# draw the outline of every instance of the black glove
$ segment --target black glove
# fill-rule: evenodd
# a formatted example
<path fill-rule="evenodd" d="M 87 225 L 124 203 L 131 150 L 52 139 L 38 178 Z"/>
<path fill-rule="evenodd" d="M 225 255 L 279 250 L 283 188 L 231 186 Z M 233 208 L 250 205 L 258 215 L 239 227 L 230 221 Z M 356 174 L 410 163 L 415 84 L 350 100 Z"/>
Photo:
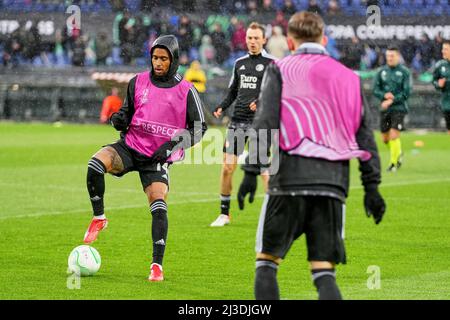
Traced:
<path fill-rule="evenodd" d="M 128 127 L 128 123 L 122 113 L 117 112 L 111 115 L 110 121 L 111 125 L 118 131 L 126 131 Z"/>
<path fill-rule="evenodd" d="M 245 172 L 244 178 L 240 185 L 237 197 L 238 199 L 239 209 L 242 210 L 244 209 L 244 201 L 247 194 L 250 194 L 249 199 L 249 203 L 253 203 L 255 194 L 257 187 L 257 175 L 253 173 Z"/>
<path fill-rule="evenodd" d="M 155 152 L 152 156 L 151 158 L 152 158 L 153 163 L 158 163 L 162 165 L 165 163 L 172 153 L 173 152 L 173 148 L 177 145 L 178 141 L 168 141 L 161 145 Z"/>
<path fill-rule="evenodd" d="M 377 187 L 366 187 L 365 189 L 364 204 L 365 210 L 368 217 L 373 216 L 375 223 L 378 224 L 380 223 L 386 210 L 386 205 L 384 200 L 379 192 Z"/>

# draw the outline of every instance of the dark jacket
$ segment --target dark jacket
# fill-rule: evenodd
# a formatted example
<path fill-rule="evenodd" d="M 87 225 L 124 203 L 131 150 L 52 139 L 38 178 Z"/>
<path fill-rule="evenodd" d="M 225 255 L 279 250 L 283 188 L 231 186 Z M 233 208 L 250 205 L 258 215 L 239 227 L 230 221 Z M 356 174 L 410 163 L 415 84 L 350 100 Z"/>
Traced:
<path fill-rule="evenodd" d="M 384 95 L 390 91 L 394 96 L 394 102 L 387 110 L 387 112 L 401 112 L 405 113 L 408 112 L 408 106 L 407 101 L 410 95 L 412 87 L 412 80 L 410 72 L 406 66 L 400 64 L 394 67 L 390 67 L 386 65 L 380 68 L 376 75 L 374 80 L 373 91 L 374 96 L 378 98 L 380 101 L 384 101 Z"/>
<path fill-rule="evenodd" d="M 232 116 L 232 121 L 248 123 L 252 122 L 254 117 L 255 112 L 249 108 L 250 103 L 257 100 L 260 91 L 261 83 L 266 68 L 275 58 L 264 51 L 261 54 L 255 55 L 248 54 L 236 60 L 229 86 L 228 92 L 226 96 L 219 106 L 225 111 L 227 109 L 235 102 L 234 112 Z"/>
<path fill-rule="evenodd" d="M 450 112 L 450 61 L 443 59 L 438 61 L 435 66 L 433 72 L 433 84 L 436 89 L 442 92 L 442 96 L 441 105 L 442 111 Z M 446 79 L 445 87 L 441 88 L 438 84 L 438 80 L 443 78 Z"/>
<path fill-rule="evenodd" d="M 272 161 L 279 161 L 279 167 L 278 172 L 270 177 L 268 193 L 272 195 L 314 195 L 334 197 L 344 202 L 349 193 L 349 161 L 330 161 L 318 158 L 310 158 L 288 154 L 279 148 L 279 158 Z M 262 82 L 261 92 L 258 101 L 258 107 L 252 127 L 257 131 L 261 129 L 280 129 L 281 96 L 282 90 L 282 78 L 279 68 L 273 63 L 267 69 Z M 363 118 L 356 135 L 356 139 L 360 149 L 368 151 L 373 155 L 367 162 L 360 161 L 360 170 L 362 183 L 366 189 L 375 188 L 381 182 L 380 167 L 380 161 L 377 148 L 372 131 L 369 126 L 369 112 L 367 103 L 362 95 L 364 106 Z M 258 173 L 260 165 L 246 165 L 242 167 L 244 171 Z M 264 149 L 267 147 L 260 144 L 260 148 Z"/>

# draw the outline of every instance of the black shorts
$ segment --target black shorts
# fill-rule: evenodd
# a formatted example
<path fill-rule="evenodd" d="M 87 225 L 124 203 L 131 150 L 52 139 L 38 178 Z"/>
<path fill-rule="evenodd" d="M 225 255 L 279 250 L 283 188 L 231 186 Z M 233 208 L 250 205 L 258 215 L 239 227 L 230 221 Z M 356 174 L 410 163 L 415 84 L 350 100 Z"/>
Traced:
<path fill-rule="evenodd" d="M 346 257 L 344 243 L 345 205 L 338 199 L 322 196 L 296 196 L 282 195 L 278 196 L 266 195 L 259 222 L 257 234 L 256 249 L 257 253 L 265 253 L 284 259 L 294 241 L 305 233 L 308 252 L 308 261 L 327 261 L 337 264 L 346 262 Z"/>
<path fill-rule="evenodd" d="M 143 190 L 154 182 L 161 182 L 169 186 L 169 173 L 168 164 L 163 165 L 152 163 L 149 157 L 138 152 L 127 145 L 122 138 L 115 143 L 107 145 L 115 149 L 122 160 L 125 169 L 120 174 L 112 174 L 115 176 L 120 177 L 131 171 L 137 171 L 139 174 Z"/>
<path fill-rule="evenodd" d="M 387 133 L 391 129 L 395 129 L 399 131 L 403 131 L 404 129 L 404 119 L 406 115 L 406 113 L 400 112 L 381 112 L 380 123 L 380 129 L 382 133 Z"/>
<path fill-rule="evenodd" d="M 446 126 L 447 130 L 450 130 L 450 111 L 443 111 L 444 118 L 446 122 Z"/>
<path fill-rule="evenodd" d="M 229 154 L 233 154 L 237 156 L 241 155 L 245 149 L 245 145 L 247 141 L 249 136 L 248 131 L 251 127 L 251 123 L 241 123 L 232 121 L 228 127 L 226 138 L 223 149 L 223 152 Z"/>

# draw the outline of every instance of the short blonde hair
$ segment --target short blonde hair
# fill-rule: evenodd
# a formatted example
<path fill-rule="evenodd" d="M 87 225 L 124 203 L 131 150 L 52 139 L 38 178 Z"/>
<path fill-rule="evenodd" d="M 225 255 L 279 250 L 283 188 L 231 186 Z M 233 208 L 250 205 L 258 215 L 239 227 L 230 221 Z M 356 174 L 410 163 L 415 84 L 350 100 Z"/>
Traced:
<path fill-rule="evenodd" d="M 324 33 L 325 24 L 322 18 L 318 14 L 310 12 L 303 11 L 295 14 L 290 18 L 288 25 L 288 34 L 295 39 L 304 42 L 320 42 Z"/>
<path fill-rule="evenodd" d="M 260 29 L 262 31 L 263 37 L 264 39 L 265 37 L 265 27 L 257 22 L 252 22 L 248 27 L 248 29 L 253 29 L 251 30 Z"/>

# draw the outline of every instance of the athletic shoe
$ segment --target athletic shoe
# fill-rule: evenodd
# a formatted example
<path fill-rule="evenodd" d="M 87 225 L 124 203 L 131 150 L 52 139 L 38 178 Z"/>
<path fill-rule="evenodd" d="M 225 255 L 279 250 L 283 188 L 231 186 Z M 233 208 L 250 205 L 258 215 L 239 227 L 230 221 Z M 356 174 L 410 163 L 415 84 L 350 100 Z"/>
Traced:
<path fill-rule="evenodd" d="M 218 218 L 209 226 L 214 227 L 222 227 L 229 224 L 230 222 L 230 215 L 220 214 Z"/>
<path fill-rule="evenodd" d="M 94 218 L 91 222 L 88 229 L 85 234 L 84 239 L 84 243 L 88 243 L 87 244 L 91 243 L 97 239 L 98 233 L 106 228 L 108 224 L 108 220 L 106 219 L 96 219 Z"/>
<path fill-rule="evenodd" d="M 158 264 L 154 263 L 152 263 L 151 266 L 151 272 L 149 276 L 148 280 L 154 282 L 158 281 L 162 281 L 164 280 L 162 266 Z"/>
<path fill-rule="evenodd" d="M 393 164 L 390 164 L 390 165 L 387 170 L 389 172 L 396 172 L 397 170 L 397 165 Z"/>
<path fill-rule="evenodd" d="M 403 159 L 403 152 L 402 152 L 399 157 L 397 161 L 397 163 L 396 168 L 399 169 L 400 169 L 401 165 L 402 167 Z"/>

